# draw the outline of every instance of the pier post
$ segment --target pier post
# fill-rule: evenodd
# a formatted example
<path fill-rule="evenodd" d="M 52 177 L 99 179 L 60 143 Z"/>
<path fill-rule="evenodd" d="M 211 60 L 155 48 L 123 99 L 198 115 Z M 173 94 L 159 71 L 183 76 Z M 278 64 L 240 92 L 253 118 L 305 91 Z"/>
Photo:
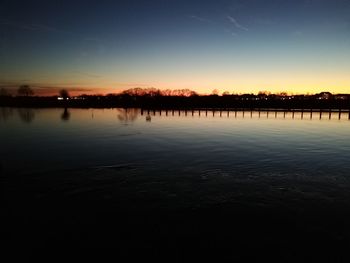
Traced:
<path fill-rule="evenodd" d="M 319 118 L 322 119 L 322 109 L 320 109 L 320 114 Z"/>
<path fill-rule="evenodd" d="M 172 116 L 174 116 L 174 112 L 176 111 L 172 110 Z"/>
<path fill-rule="evenodd" d="M 166 110 L 166 116 L 168 116 L 168 110 Z"/>
<path fill-rule="evenodd" d="M 295 112 L 293 108 L 292 113 L 292 117 L 294 120 L 295 116 Z"/>
<path fill-rule="evenodd" d="M 194 116 L 194 110 L 192 110 L 192 116 Z"/>
<path fill-rule="evenodd" d="M 340 121 L 341 117 L 341 109 L 339 109 L 339 114 L 338 118 Z"/>
<path fill-rule="evenodd" d="M 275 112 L 275 118 L 277 118 L 277 109 Z"/>
<path fill-rule="evenodd" d="M 222 110 L 220 108 L 220 117 L 222 117 Z"/>
<path fill-rule="evenodd" d="M 311 107 L 310 112 L 310 119 L 312 119 L 313 115 L 313 109 Z"/>
<path fill-rule="evenodd" d="M 231 111 L 227 110 L 227 117 L 229 117 L 229 112 Z"/>
<path fill-rule="evenodd" d="M 332 111 L 333 110 L 329 109 L 329 119 L 331 119 L 332 115 Z"/>

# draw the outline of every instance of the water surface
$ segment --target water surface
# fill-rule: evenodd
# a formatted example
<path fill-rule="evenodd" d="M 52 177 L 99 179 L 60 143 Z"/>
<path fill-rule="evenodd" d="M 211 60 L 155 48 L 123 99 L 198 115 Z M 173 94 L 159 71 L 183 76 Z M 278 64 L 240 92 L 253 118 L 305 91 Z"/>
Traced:
<path fill-rule="evenodd" d="M 74 220 L 96 226 L 96 221 L 90 222 L 91 214 L 98 222 L 105 221 L 105 213 L 111 218 L 120 218 L 120 211 L 136 213 L 161 213 L 179 215 L 183 211 L 207 211 L 224 207 L 224 211 L 233 211 L 235 218 L 244 211 L 286 211 L 287 215 L 302 215 L 313 209 L 328 214 L 347 213 L 350 202 L 350 139 L 349 135 L 350 125 L 347 113 L 339 117 L 337 112 L 329 118 L 328 113 L 323 116 L 297 113 L 236 112 L 193 112 L 142 112 L 137 109 L 2 109 L 0 121 L 1 146 L 0 151 L 2 175 L 9 219 L 23 223 L 23 218 L 32 224 L 59 220 L 71 224 Z M 325 222 L 308 223 L 300 218 L 291 221 L 294 228 L 298 224 L 309 231 L 321 232 L 341 240 L 348 238 L 348 233 L 342 229 L 325 227 Z M 168 226 L 173 224 L 158 223 L 167 229 L 166 236 L 170 236 Z M 341 217 L 335 217 L 335 224 L 342 222 Z M 75 220 L 70 217 L 76 212 Z M 186 231 L 193 228 L 187 225 Z M 41 235 L 48 236 L 43 230 Z"/>

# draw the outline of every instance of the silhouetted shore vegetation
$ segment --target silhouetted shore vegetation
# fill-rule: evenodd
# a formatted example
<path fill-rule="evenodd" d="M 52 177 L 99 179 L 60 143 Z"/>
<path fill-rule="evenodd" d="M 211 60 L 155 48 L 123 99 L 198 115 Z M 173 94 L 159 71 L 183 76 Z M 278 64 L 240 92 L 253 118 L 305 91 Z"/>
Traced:
<path fill-rule="evenodd" d="M 28 86 L 23 85 L 18 90 L 17 96 L 12 96 L 3 88 L 0 94 L 0 106 L 7 107 L 38 107 L 91 108 L 114 108 L 121 107 L 125 108 L 166 109 L 181 109 L 212 108 L 228 109 L 231 108 L 254 109 L 270 108 L 275 109 L 350 109 L 350 94 L 332 94 L 329 92 L 322 92 L 317 94 L 307 95 L 289 95 L 285 93 L 274 94 L 266 92 L 260 92 L 257 94 L 232 94 L 225 92 L 220 96 L 215 89 L 211 95 L 200 95 L 193 91 L 187 89 L 179 90 L 162 90 L 151 88 L 147 89 L 137 88 L 129 89 L 117 94 L 97 95 L 88 95 L 84 94 L 76 96 L 70 96 L 67 90 L 61 90 L 57 96 L 35 96 L 34 91 Z"/>

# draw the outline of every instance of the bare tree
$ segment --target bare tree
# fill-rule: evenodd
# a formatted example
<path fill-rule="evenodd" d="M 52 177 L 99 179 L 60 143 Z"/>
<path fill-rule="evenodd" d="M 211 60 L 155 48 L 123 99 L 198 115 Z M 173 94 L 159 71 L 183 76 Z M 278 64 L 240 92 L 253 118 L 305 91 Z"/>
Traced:
<path fill-rule="evenodd" d="M 218 89 L 214 89 L 211 94 L 211 95 L 215 95 L 218 96 L 220 91 Z"/>
<path fill-rule="evenodd" d="M 165 90 L 161 92 L 163 96 L 172 96 L 172 90 L 168 89 Z"/>
<path fill-rule="evenodd" d="M 126 90 L 125 90 L 121 93 L 124 94 L 132 96 L 144 96 L 146 94 L 146 90 L 138 87 L 137 88 L 133 88 Z"/>
<path fill-rule="evenodd" d="M 66 100 L 70 97 L 68 91 L 64 89 L 61 89 L 59 93 L 61 97 L 65 100 Z"/>
<path fill-rule="evenodd" d="M 26 97 L 34 95 L 34 93 L 30 86 L 28 85 L 21 85 L 18 89 L 17 93 L 18 93 L 19 96 L 24 96 Z"/>

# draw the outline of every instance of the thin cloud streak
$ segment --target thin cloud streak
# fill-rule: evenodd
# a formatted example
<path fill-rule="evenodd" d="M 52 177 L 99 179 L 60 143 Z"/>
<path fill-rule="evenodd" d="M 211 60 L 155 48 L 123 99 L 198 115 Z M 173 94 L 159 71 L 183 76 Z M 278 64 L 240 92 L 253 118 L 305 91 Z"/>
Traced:
<path fill-rule="evenodd" d="M 1 25 L 13 28 L 19 30 L 23 30 L 40 32 L 49 33 L 61 34 L 72 37 L 79 38 L 84 41 L 95 43 L 101 46 L 99 47 L 103 49 L 104 49 L 107 42 L 104 39 L 96 37 L 88 36 L 84 36 L 78 33 L 60 29 L 50 26 L 42 24 L 30 23 L 24 23 L 16 21 L 5 19 L 0 19 L 0 27 Z"/>
<path fill-rule="evenodd" d="M 238 22 L 235 18 L 229 15 L 228 14 L 227 19 L 237 28 L 245 31 L 249 31 L 250 30 L 246 27 L 245 27 Z"/>
<path fill-rule="evenodd" d="M 20 22 L 8 20 L 0 20 L 0 25 L 3 25 L 19 29 L 26 30 L 34 31 L 47 32 L 61 33 L 63 34 L 76 35 L 72 32 L 62 30 L 49 26 L 41 24 L 22 23 Z"/>
<path fill-rule="evenodd" d="M 188 16 L 188 17 L 194 20 L 201 21 L 199 22 L 213 23 L 212 21 L 206 18 L 201 17 L 196 15 L 192 15 Z"/>

